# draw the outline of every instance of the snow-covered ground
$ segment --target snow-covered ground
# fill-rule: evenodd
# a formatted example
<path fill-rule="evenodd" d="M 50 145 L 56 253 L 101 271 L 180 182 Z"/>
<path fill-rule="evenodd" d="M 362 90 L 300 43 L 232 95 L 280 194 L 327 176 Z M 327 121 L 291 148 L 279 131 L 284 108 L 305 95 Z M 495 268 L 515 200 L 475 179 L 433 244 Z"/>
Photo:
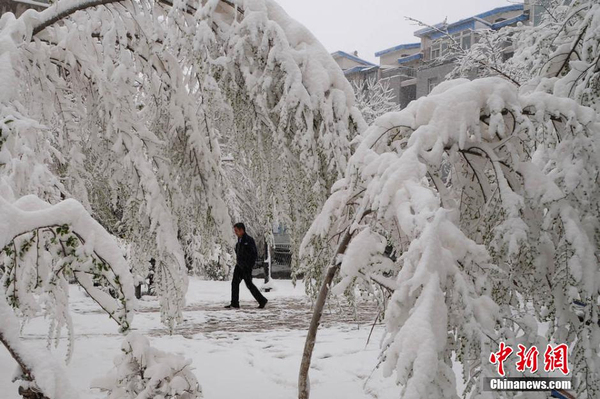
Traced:
<path fill-rule="evenodd" d="M 162 350 L 181 354 L 192 359 L 196 375 L 207 399 L 229 399 L 242 397 L 252 399 L 283 399 L 296 397 L 297 375 L 306 332 L 311 314 L 311 305 L 300 284 L 294 287 L 290 281 L 276 280 L 277 290 L 265 294 L 270 301 L 266 309 L 259 310 L 247 289 L 241 284 L 241 310 L 226 310 L 222 307 L 229 302 L 230 283 L 191 279 L 187 295 L 187 305 L 183 322 L 171 337 L 160 322 L 157 302 L 152 297 L 144 297 L 134 319 L 133 329 L 149 337 L 152 346 Z M 367 345 L 367 342 L 376 313 L 369 304 L 361 304 L 355 314 L 346 308 L 339 308 L 333 299 L 325 313 L 314 354 L 311 372 L 312 399 L 396 398 L 399 394 L 392 378 L 385 379 L 376 367 L 383 327 L 377 324 Z M 91 379 L 105 374 L 112 367 L 112 360 L 119 352 L 123 337 L 118 332 L 116 324 L 76 287 L 71 286 L 71 305 L 75 328 L 76 339 L 73 359 L 67 367 L 73 385 L 80 390 L 82 399 L 95 399 L 105 397 L 100 391 L 89 389 Z M 4 399 L 19 399 L 15 385 L 9 381 L 16 365 L 4 348 L 0 346 L 0 396 Z M 46 344 L 47 323 L 42 317 L 30 321 L 21 333 L 26 344 L 43 349 Z M 63 357 L 66 350 L 66 340 L 62 340 L 54 355 Z"/>

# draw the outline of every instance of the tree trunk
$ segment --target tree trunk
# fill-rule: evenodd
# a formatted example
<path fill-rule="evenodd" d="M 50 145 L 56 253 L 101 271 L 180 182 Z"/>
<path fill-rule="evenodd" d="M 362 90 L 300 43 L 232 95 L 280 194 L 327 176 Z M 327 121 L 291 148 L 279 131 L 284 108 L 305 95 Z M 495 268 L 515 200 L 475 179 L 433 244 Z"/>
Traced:
<path fill-rule="evenodd" d="M 271 253 L 271 249 L 270 245 L 267 244 L 267 260 L 266 262 L 267 266 L 267 270 L 265 274 L 265 283 L 269 283 L 271 281 L 272 261 Z"/>
<path fill-rule="evenodd" d="M 309 371 L 310 367 L 312 354 L 316 340 L 316 336 L 322 315 L 325 303 L 329 292 L 330 286 L 340 266 L 337 261 L 338 255 L 344 254 L 352 236 L 351 229 L 349 226 L 344 237 L 339 245 L 335 255 L 332 260 L 322 284 L 317 300 L 306 339 L 300 368 L 298 384 L 298 399 L 308 399 L 310 395 Z"/>
<path fill-rule="evenodd" d="M 23 387 L 19 387 L 18 392 L 23 398 L 24 399 L 48 399 L 44 394 L 40 392 L 30 388 L 24 389 Z"/>
<path fill-rule="evenodd" d="M 35 382 L 32 374 L 31 369 L 24 361 L 16 350 L 12 347 L 10 345 L 8 341 L 0 330 L 0 341 L 7 349 L 9 353 L 17 363 L 21 370 L 22 374 L 22 378 L 24 381 Z M 25 399 L 48 399 L 42 392 L 31 387 L 26 389 L 20 386 L 17 392 Z"/>

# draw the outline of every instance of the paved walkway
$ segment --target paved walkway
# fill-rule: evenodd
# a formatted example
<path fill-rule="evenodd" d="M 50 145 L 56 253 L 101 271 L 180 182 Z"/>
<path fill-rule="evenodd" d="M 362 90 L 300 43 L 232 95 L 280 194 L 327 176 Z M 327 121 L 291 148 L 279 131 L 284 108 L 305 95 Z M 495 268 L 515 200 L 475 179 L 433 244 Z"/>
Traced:
<path fill-rule="evenodd" d="M 261 332 L 279 330 L 307 330 L 313 313 L 311 302 L 305 299 L 295 298 L 277 298 L 269 301 L 265 309 L 256 309 L 256 302 L 241 302 L 241 309 L 224 309 L 223 304 L 208 303 L 204 304 L 199 303 L 188 306 L 184 312 L 184 320 L 173 333 L 189 337 L 199 333 L 212 334 L 246 332 Z M 321 327 L 341 327 L 354 328 L 359 325 L 372 325 L 378 314 L 376 307 L 373 303 L 363 303 L 353 306 L 342 306 L 331 303 L 325 309 L 321 322 Z M 152 335 L 163 335 L 168 333 L 166 328 L 157 328 L 148 332 Z M 158 309 L 147 309 L 143 312 L 158 312 Z M 195 317 L 198 313 L 203 314 L 202 318 Z"/>

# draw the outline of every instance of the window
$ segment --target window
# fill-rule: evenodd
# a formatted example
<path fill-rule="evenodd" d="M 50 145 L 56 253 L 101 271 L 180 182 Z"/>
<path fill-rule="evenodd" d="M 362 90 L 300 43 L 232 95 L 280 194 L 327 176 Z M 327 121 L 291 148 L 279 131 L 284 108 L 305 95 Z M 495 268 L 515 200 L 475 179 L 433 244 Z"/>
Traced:
<path fill-rule="evenodd" d="M 436 41 L 432 43 L 431 50 L 430 59 L 435 59 L 440 57 L 441 55 L 441 41 Z"/>
<path fill-rule="evenodd" d="M 471 37 L 472 31 L 468 29 L 455 34 L 453 37 L 457 44 L 464 50 L 468 50 L 471 46 Z"/>
<path fill-rule="evenodd" d="M 461 47 L 462 49 L 466 50 L 470 49 L 471 45 L 471 36 L 470 31 L 468 35 L 464 35 L 461 39 L 461 43 L 460 41 Z"/>
<path fill-rule="evenodd" d="M 437 87 L 438 81 L 439 83 L 438 77 L 433 77 L 428 79 L 428 94 L 431 93 L 431 92 L 436 85 Z"/>
<path fill-rule="evenodd" d="M 469 30 L 465 30 L 457 33 L 455 33 L 449 36 L 445 36 L 434 41 L 430 48 L 430 59 L 435 59 L 445 55 L 449 53 L 453 47 L 459 46 L 463 49 L 466 50 L 470 49 L 472 42 L 471 36 L 473 31 Z"/>

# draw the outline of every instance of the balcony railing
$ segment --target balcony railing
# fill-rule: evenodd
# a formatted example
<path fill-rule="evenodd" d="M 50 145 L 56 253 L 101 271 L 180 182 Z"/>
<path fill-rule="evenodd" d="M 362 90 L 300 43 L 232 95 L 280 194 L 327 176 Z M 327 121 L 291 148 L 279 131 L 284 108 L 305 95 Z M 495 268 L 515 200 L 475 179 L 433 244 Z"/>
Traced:
<path fill-rule="evenodd" d="M 411 67 L 403 66 L 398 66 L 398 67 L 382 70 L 381 74 L 382 78 L 389 78 L 399 76 L 403 77 L 412 78 L 416 77 L 416 69 Z"/>

